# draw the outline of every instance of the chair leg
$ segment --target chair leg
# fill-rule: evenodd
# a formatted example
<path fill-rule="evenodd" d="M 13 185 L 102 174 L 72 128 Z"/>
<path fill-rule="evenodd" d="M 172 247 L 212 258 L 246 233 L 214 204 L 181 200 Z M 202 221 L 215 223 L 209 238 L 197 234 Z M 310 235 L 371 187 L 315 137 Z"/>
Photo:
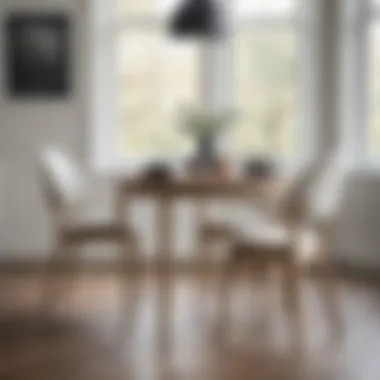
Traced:
<path fill-rule="evenodd" d="M 55 248 L 51 257 L 47 261 L 45 265 L 41 283 L 41 307 L 43 312 L 50 311 L 57 297 L 57 291 L 59 287 L 56 282 L 56 278 L 54 278 L 52 282 L 52 276 L 60 266 L 63 258 L 66 254 L 67 246 L 62 243 L 58 243 L 56 248 Z"/>
<path fill-rule="evenodd" d="M 123 291 L 124 289 L 125 281 L 127 278 L 127 273 L 130 267 L 131 263 L 131 257 L 130 252 L 135 250 L 134 245 L 134 244 L 129 237 L 125 236 L 121 239 L 120 243 L 121 275 L 123 286 Z"/>
<path fill-rule="evenodd" d="M 230 313 L 230 286 L 234 283 L 234 279 L 238 269 L 239 263 L 237 262 L 234 253 L 225 262 L 221 270 L 219 281 L 218 280 L 217 299 L 216 324 L 214 334 L 216 339 L 222 339 L 228 331 L 229 327 L 230 319 L 229 311 Z"/>
<path fill-rule="evenodd" d="M 207 250 L 209 246 L 208 242 L 203 232 L 200 232 L 199 235 L 198 240 L 199 238 L 198 245 L 198 258 L 199 256 L 200 260 L 204 260 L 204 259 L 208 253 L 208 250 Z"/>
<path fill-rule="evenodd" d="M 259 275 L 262 279 L 264 283 L 265 295 L 263 302 L 262 308 L 263 312 L 260 315 L 260 333 L 265 334 L 271 330 L 272 316 L 273 295 L 272 282 L 273 279 L 272 272 L 275 267 L 269 263 L 265 265 L 265 264 L 261 267 L 256 265 L 256 268 L 254 268 L 254 274 Z"/>
<path fill-rule="evenodd" d="M 332 332 L 332 336 L 337 339 L 341 338 L 344 332 L 343 320 L 340 305 L 339 289 L 338 288 L 337 280 L 334 269 L 331 262 L 329 260 L 325 260 L 322 268 L 321 283 L 320 287 L 321 289 L 327 317 Z"/>
<path fill-rule="evenodd" d="M 128 318 L 130 310 L 129 305 L 133 286 L 130 282 L 130 277 L 128 273 L 131 267 L 131 263 L 133 266 L 135 261 L 130 259 L 138 256 L 137 245 L 133 237 L 128 236 L 130 235 L 124 235 L 120 242 L 121 265 L 120 282 L 119 307 L 119 316 L 117 324 L 118 328 L 117 329 L 120 333 L 121 329 L 125 330 L 125 327 L 128 326 Z"/>
<path fill-rule="evenodd" d="M 283 265 L 283 279 L 284 301 L 287 316 L 289 319 L 289 324 L 295 350 L 298 352 L 302 352 L 304 340 L 304 324 L 301 306 L 300 269 L 294 261 L 291 259 Z"/>

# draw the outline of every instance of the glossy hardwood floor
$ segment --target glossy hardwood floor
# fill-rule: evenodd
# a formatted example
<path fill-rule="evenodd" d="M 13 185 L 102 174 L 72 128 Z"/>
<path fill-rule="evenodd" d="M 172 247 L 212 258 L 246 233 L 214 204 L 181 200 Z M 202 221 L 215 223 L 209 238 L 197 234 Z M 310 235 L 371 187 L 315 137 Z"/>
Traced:
<path fill-rule="evenodd" d="M 143 273 L 126 276 L 122 282 L 117 274 L 57 275 L 48 280 L 49 287 L 58 284 L 62 294 L 50 313 L 44 313 L 36 306 L 40 304 L 40 283 L 38 275 L 0 275 L 0 380 L 58 380 L 62 379 L 79 380 L 150 379 L 243 380 L 247 379 L 270 380 L 380 380 L 380 289 L 356 282 L 341 281 L 339 298 L 343 312 L 342 317 L 343 336 L 337 336 L 325 313 L 319 295 L 320 285 L 317 278 L 304 280 L 302 286 L 302 305 L 305 330 L 302 346 L 295 345 L 287 320 L 287 310 L 283 307 L 281 290 L 276 274 L 268 287 L 261 279 L 242 276 L 227 285 L 228 293 L 221 296 L 217 274 L 161 274 Z"/>

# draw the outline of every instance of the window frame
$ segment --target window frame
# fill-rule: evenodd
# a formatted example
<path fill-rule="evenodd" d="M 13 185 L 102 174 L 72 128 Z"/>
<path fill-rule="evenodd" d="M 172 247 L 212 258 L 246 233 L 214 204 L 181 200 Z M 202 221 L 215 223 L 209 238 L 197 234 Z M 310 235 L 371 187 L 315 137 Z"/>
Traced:
<path fill-rule="evenodd" d="M 370 147 L 371 131 L 371 74 L 372 70 L 370 66 L 371 36 L 371 29 L 375 22 L 380 24 L 380 1 L 377 5 L 375 0 L 349 0 L 343 12 L 343 29 L 342 34 L 343 46 L 342 65 L 343 69 L 342 82 L 341 125 L 343 148 L 349 161 L 360 170 L 370 171 L 379 169 L 380 164 L 380 153 L 373 154 Z"/>
<path fill-rule="evenodd" d="M 375 0 L 363 0 L 361 13 L 363 14 L 364 26 L 362 29 L 364 34 L 363 37 L 363 53 L 361 65 L 363 66 L 364 78 L 362 86 L 364 104 L 362 104 L 363 122 L 366 127 L 365 130 L 365 137 L 363 138 L 365 145 L 362 149 L 364 150 L 364 164 L 368 167 L 380 167 L 380 152 L 376 154 L 371 153 L 370 145 L 371 135 L 371 127 L 372 127 L 370 118 L 371 112 L 370 108 L 371 106 L 371 74 L 373 69 L 370 65 L 371 39 L 371 29 L 376 22 L 380 28 L 380 2 L 376 4 Z M 356 77 L 360 76 L 359 69 Z"/>
<path fill-rule="evenodd" d="M 138 169 L 151 161 L 155 157 L 149 156 L 116 155 L 113 148 L 118 126 L 116 120 L 117 108 L 117 101 L 109 101 L 117 96 L 116 85 L 117 77 L 113 69 L 115 61 L 110 57 L 115 56 L 115 36 L 121 29 L 139 27 L 156 27 L 161 25 L 165 20 L 155 17 L 118 15 L 115 1 L 94 0 L 92 14 L 94 21 L 93 62 L 94 60 L 93 74 L 95 85 L 92 98 L 92 108 L 94 112 L 92 123 L 95 127 L 95 137 L 92 142 L 91 153 L 93 166 L 100 171 L 113 171 Z M 313 90 L 317 84 L 313 81 L 315 70 L 315 52 L 311 47 L 316 35 L 314 12 L 312 5 L 316 0 L 306 0 L 295 14 L 285 15 L 280 17 L 268 15 L 247 17 L 239 21 L 239 27 L 246 24 L 251 28 L 280 28 L 292 26 L 297 36 L 299 68 L 297 83 L 298 110 L 297 115 L 295 150 L 294 154 L 286 163 L 282 158 L 280 163 L 284 166 L 298 165 L 300 161 L 312 155 L 314 151 L 312 142 L 315 126 L 310 121 L 315 113 Z M 232 89 L 234 85 L 233 74 L 233 60 L 231 38 L 222 53 L 218 48 L 218 44 L 203 46 L 200 56 L 200 92 L 201 102 L 208 108 L 215 108 L 231 103 L 233 94 Z M 216 100 L 216 94 L 218 90 L 214 76 L 219 74 L 223 76 L 224 85 L 232 91 L 224 91 L 227 95 L 226 99 Z M 233 32 L 237 26 L 236 19 L 230 19 L 226 26 L 229 33 Z M 224 55 L 230 73 L 220 68 L 220 53 Z M 169 164 L 180 161 L 186 155 L 180 156 L 176 155 L 166 158 Z M 221 0 L 221 5 L 227 7 L 230 2 L 226 0 Z M 238 163 L 246 157 L 231 157 Z M 104 127 L 111 124 L 111 128 Z M 273 156 L 275 161 L 279 157 Z"/>
<path fill-rule="evenodd" d="M 301 29 L 303 24 L 290 16 L 286 18 L 272 17 L 254 17 L 256 16 L 245 19 L 244 22 L 239 23 L 238 28 L 246 28 L 252 31 L 274 31 L 279 32 L 283 30 L 287 32 L 286 28 L 292 28 L 291 33 L 295 33 L 297 55 L 296 59 L 297 63 L 297 67 L 301 69 L 303 61 L 301 57 L 304 52 L 303 40 Z M 286 157 L 269 153 L 272 160 L 290 165 L 294 161 L 298 162 L 303 152 L 301 150 L 301 131 L 302 129 L 301 124 L 302 110 L 300 104 L 303 103 L 302 96 L 301 94 L 303 89 L 304 83 L 303 70 L 298 70 L 295 76 L 295 92 L 298 106 L 297 106 L 295 126 L 295 138 L 294 145 L 295 151 L 290 157 Z M 237 159 L 238 161 L 242 161 L 246 158 L 247 154 L 242 153 Z M 236 82 L 234 75 L 232 79 L 234 87 Z M 231 93 L 232 97 L 234 97 L 235 93 Z"/>

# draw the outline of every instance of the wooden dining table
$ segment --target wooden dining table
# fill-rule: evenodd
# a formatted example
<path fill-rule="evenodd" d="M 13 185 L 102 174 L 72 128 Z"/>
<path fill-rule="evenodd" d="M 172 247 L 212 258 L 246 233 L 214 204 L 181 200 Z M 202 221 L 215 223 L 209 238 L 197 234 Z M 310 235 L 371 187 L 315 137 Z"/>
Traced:
<path fill-rule="evenodd" d="M 268 197 L 279 191 L 284 182 L 274 178 L 268 179 L 249 179 L 203 178 L 191 178 L 186 178 L 154 180 L 139 178 L 124 178 L 119 180 L 117 192 L 118 195 L 117 212 L 121 221 L 125 216 L 131 201 L 137 198 L 143 198 L 154 199 L 157 203 L 159 212 L 158 216 L 159 240 L 158 251 L 161 258 L 169 261 L 173 254 L 170 244 L 173 233 L 173 203 L 179 200 L 189 199 L 194 201 L 198 222 L 202 223 L 207 207 L 207 203 L 213 200 L 240 201 L 244 201 L 260 197 Z"/>
<path fill-rule="evenodd" d="M 154 199 L 158 207 L 159 214 L 157 222 L 160 241 L 158 245 L 158 261 L 168 270 L 167 276 L 159 276 L 154 272 L 157 276 L 155 283 L 157 287 L 159 310 L 157 317 L 159 326 L 157 339 L 158 351 L 164 356 L 170 353 L 172 341 L 171 336 L 174 323 L 173 308 L 174 301 L 173 294 L 172 277 L 173 253 L 170 242 L 174 232 L 173 205 L 176 201 L 189 199 L 194 202 L 197 215 L 198 223 L 202 222 L 208 202 L 216 200 L 236 201 L 240 202 L 259 197 L 267 197 L 277 191 L 283 186 L 284 182 L 277 179 L 236 179 L 184 178 L 165 180 L 150 180 L 138 178 L 125 178 L 118 181 L 118 195 L 117 210 L 119 217 L 123 220 L 132 201 L 137 198 L 143 198 Z M 202 280 L 199 284 L 199 295 L 204 291 Z M 224 320 L 222 316 L 217 322 L 217 326 L 223 325 Z M 197 249 L 197 255 L 203 255 L 202 250 Z M 218 308 L 223 309 L 222 301 Z M 198 318 L 204 318 L 202 312 Z M 201 304 L 200 299 L 197 305 Z"/>

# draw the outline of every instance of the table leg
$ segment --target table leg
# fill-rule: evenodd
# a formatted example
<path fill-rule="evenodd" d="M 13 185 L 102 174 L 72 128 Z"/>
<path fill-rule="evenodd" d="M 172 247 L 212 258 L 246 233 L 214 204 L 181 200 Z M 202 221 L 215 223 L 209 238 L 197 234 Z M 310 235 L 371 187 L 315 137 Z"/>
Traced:
<path fill-rule="evenodd" d="M 205 258 L 206 250 L 207 249 L 203 231 L 204 226 L 207 219 L 207 206 L 208 202 L 202 198 L 197 201 L 195 206 L 196 214 L 196 219 L 195 217 L 196 222 L 197 234 L 197 243 L 196 247 L 197 251 L 196 258 L 195 258 L 200 265 L 202 265 Z"/>
<path fill-rule="evenodd" d="M 172 317 L 173 307 L 173 302 L 172 273 L 171 267 L 173 264 L 174 259 L 171 247 L 171 240 L 173 233 L 172 206 L 172 200 L 167 198 L 162 198 L 159 200 L 158 231 L 158 236 L 159 240 L 157 243 L 158 250 L 157 254 L 158 266 L 156 273 L 156 282 L 158 289 L 158 297 L 159 307 L 157 317 L 158 328 L 157 331 L 157 348 L 160 359 L 164 362 L 168 362 L 171 351 L 171 344 L 173 329 L 173 322 Z"/>
<path fill-rule="evenodd" d="M 119 190 L 118 190 L 116 199 L 115 204 L 115 208 L 114 212 L 118 222 L 120 223 L 124 223 L 125 219 L 127 204 L 128 204 L 126 195 L 124 193 L 121 189 Z"/>
<path fill-rule="evenodd" d="M 167 266 L 171 261 L 173 259 L 172 255 L 171 242 L 173 225 L 172 216 L 172 203 L 170 199 L 166 198 L 163 198 L 159 200 L 158 232 L 159 236 L 159 241 L 157 245 L 158 249 L 158 260 L 163 263 Z"/>

